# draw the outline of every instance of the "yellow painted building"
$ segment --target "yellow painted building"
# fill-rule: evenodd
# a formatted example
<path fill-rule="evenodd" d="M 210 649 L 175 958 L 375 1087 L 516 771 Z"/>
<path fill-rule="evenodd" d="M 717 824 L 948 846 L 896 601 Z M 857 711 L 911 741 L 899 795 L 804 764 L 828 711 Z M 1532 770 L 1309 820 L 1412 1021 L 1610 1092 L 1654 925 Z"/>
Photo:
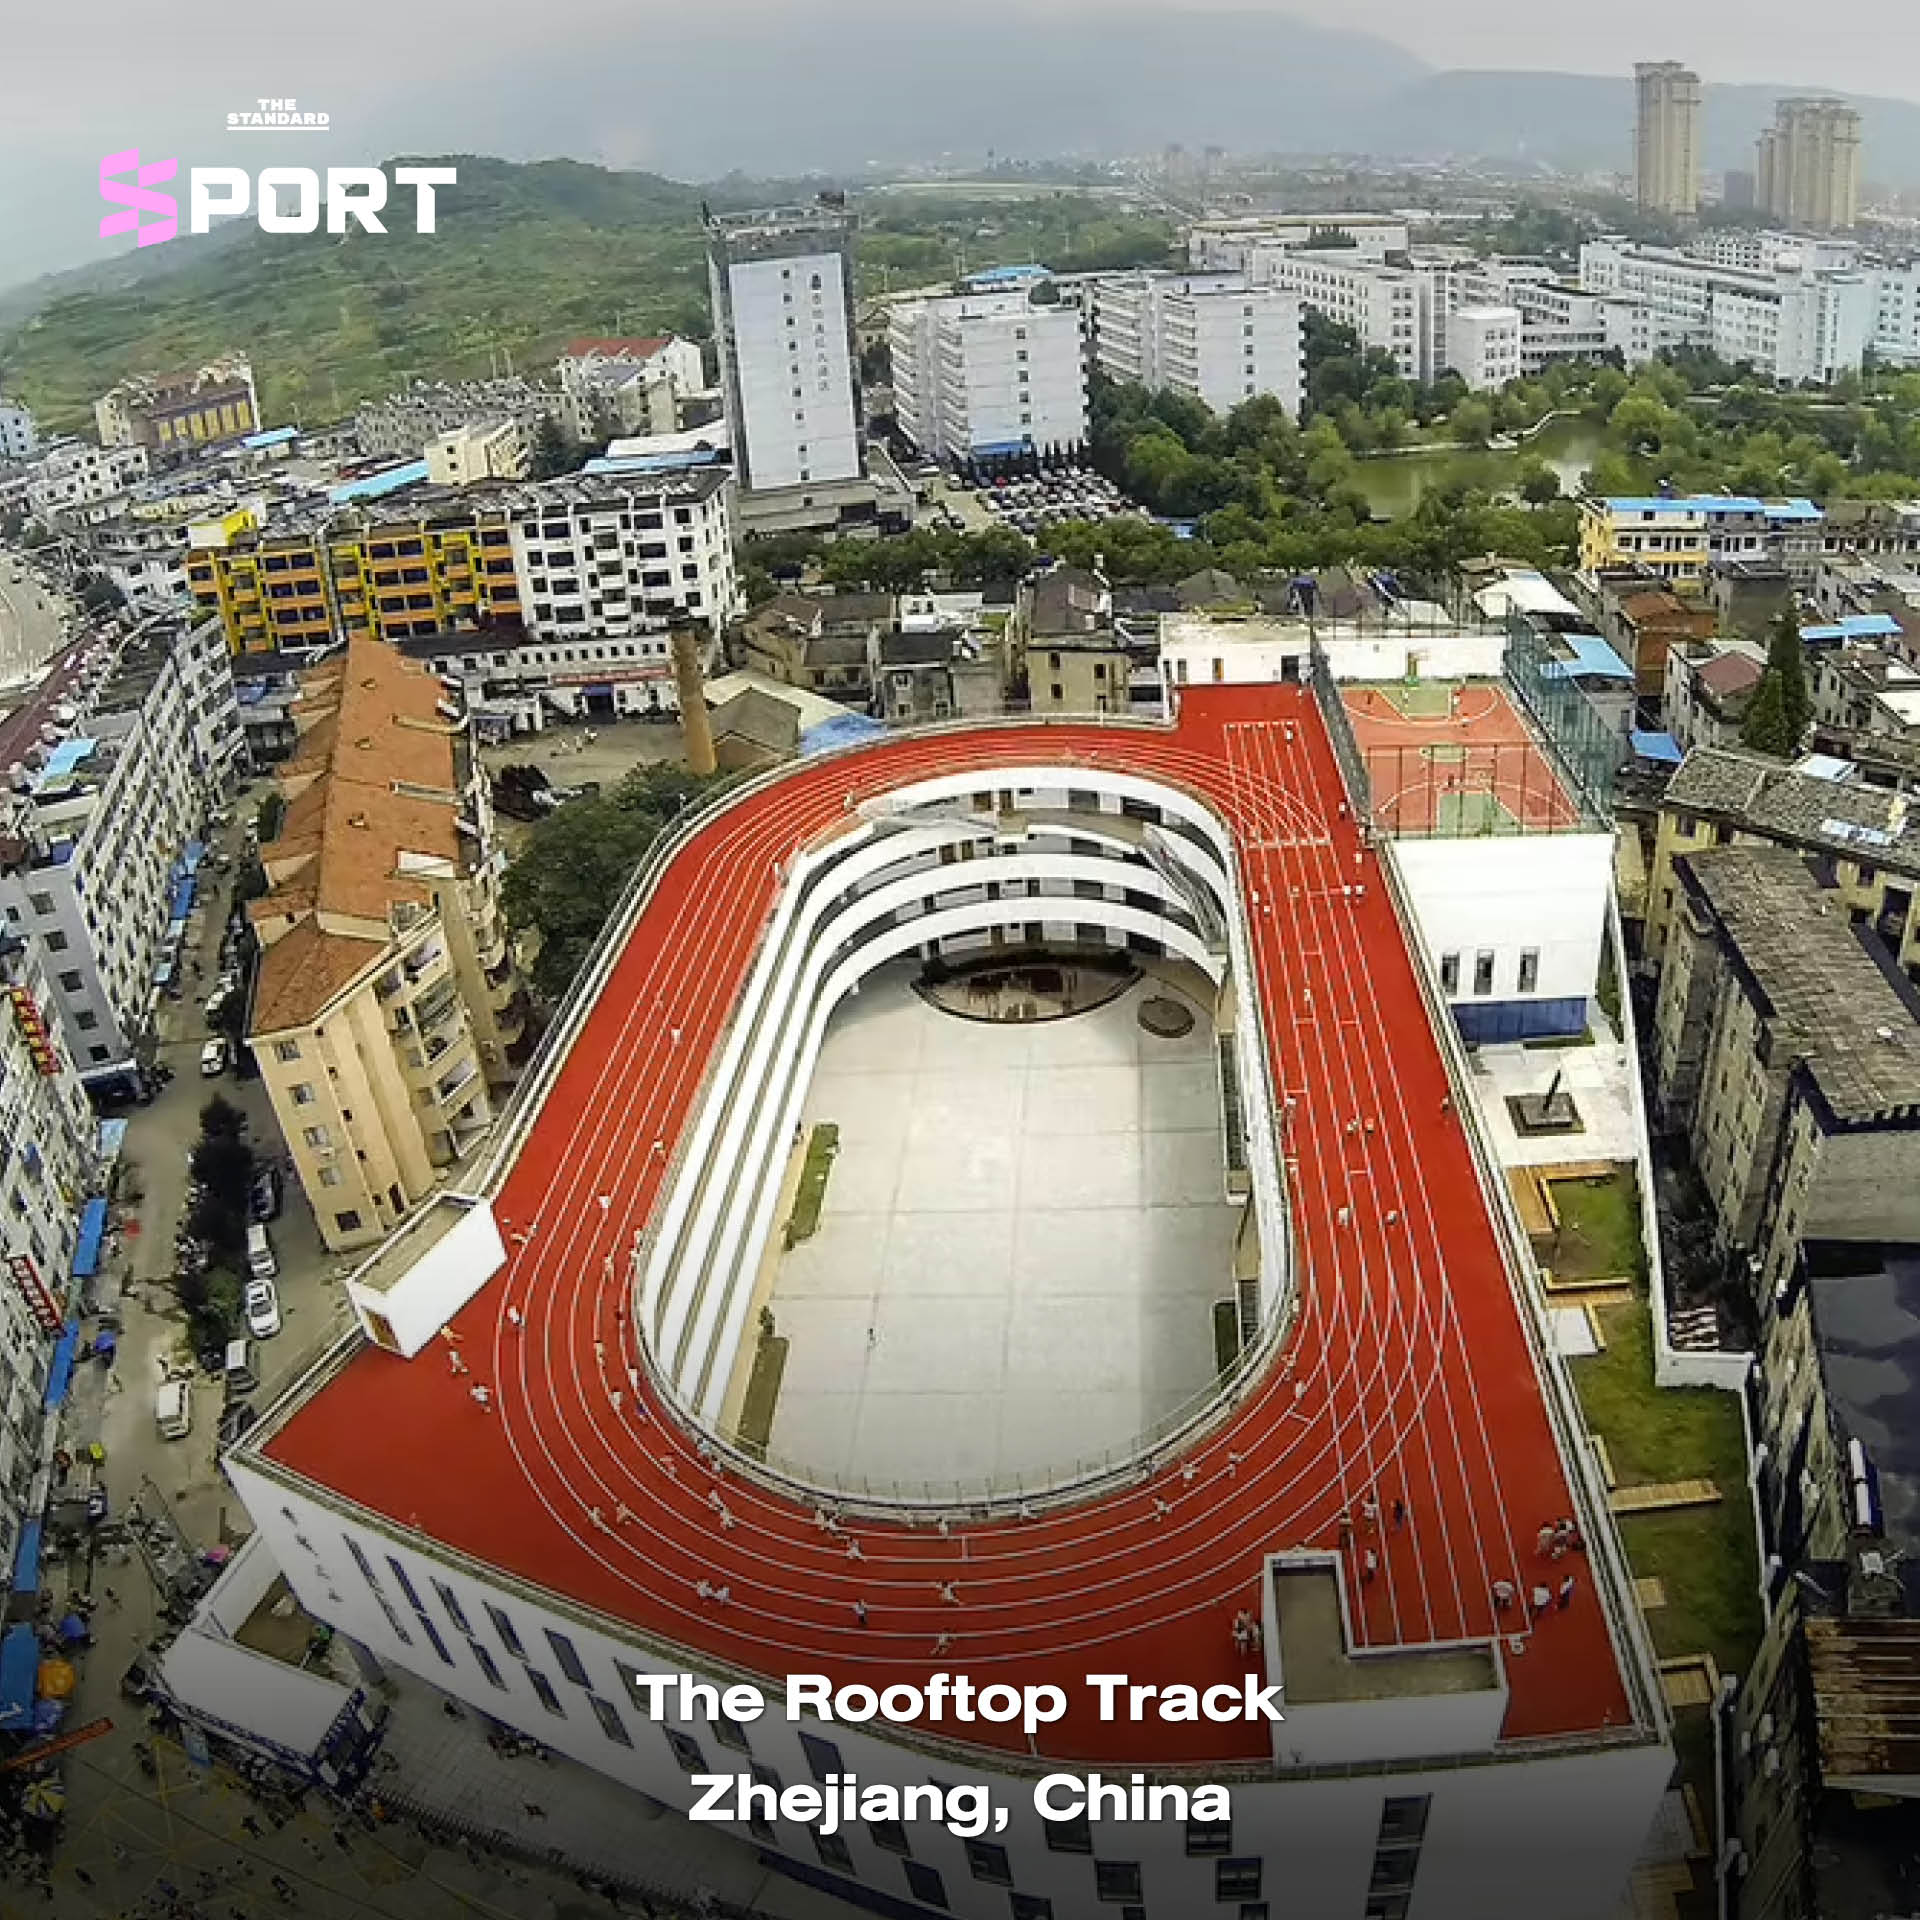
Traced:
<path fill-rule="evenodd" d="M 259 431 L 261 423 L 252 367 L 242 355 L 228 355 L 202 366 L 161 374 L 141 374 L 124 379 L 95 402 L 95 422 L 102 445 L 141 446 L 161 456 L 226 441 Z"/>
<path fill-rule="evenodd" d="M 255 523 L 206 530 L 206 544 L 193 544 L 186 573 L 198 612 L 219 617 L 232 653 L 312 648 L 334 639 L 370 638 L 390 641 L 517 619 L 521 611 L 506 510 L 497 506 L 420 509 L 385 516 L 367 509 L 339 508 L 317 521 L 263 532 Z"/>
<path fill-rule="evenodd" d="M 381 1240 L 479 1140 L 494 1115 L 494 1091 L 512 1078 L 527 1011 L 500 911 L 488 781 L 438 679 L 379 642 L 363 637 L 305 678 L 294 714 L 303 732 L 293 755 L 276 773 L 287 807 L 279 832 L 260 851 L 270 890 L 248 908 L 263 950 L 253 992 L 247 1036 L 293 1163 L 328 1249 L 344 1251 Z"/>

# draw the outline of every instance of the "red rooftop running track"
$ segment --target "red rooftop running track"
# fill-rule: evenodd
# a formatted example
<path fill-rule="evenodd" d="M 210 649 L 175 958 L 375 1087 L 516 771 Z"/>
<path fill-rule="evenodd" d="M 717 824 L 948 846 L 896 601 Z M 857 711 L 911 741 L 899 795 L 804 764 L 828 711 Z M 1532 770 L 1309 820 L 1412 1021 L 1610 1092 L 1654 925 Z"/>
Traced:
<path fill-rule="evenodd" d="M 1359 1632 L 1376 1647 L 1526 1630 L 1526 1604 L 1495 1619 L 1491 1585 L 1579 1582 L 1571 1607 L 1534 1619 L 1523 1650 L 1509 1655 L 1508 1738 L 1586 1733 L 1631 1723 L 1623 1675 L 1583 1557 L 1550 1565 L 1535 1548 L 1539 1527 L 1574 1511 L 1531 1353 L 1396 914 L 1350 819 L 1323 720 L 1300 688 L 1191 689 L 1173 730 L 1011 726 L 898 740 L 807 765 L 719 813 L 663 871 L 494 1201 L 511 1259 L 454 1322 L 471 1375 L 455 1375 L 439 1342 L 410 1362 L 366 1346 L 265 1444 L 269 1458 L 377 1514 L 700 1656 L 769 1678 L 804 1670 L 879 1685 L 958 1668 L 986 1680 L 1064 1684 L 1075 1707 L 1042 1741 L 1058 1759 L 1165 1765 L 1267 1758 L 1262 1725 L 1098 1723 L 1081 1676 L 1111 1669 L 1153 1682 L 1233 1683 L 1252 1663 L 1232 1645 L 1234 1613 L 1259 1606 L 1262 1555 L 1301 1546 L 1343 1551 Z M 848 1514 L 837 1539 L 805 1504 L 727 1467 L 713 1443 L 662 1408 L 633 1349 L 628 1255 L 658 1201 L 665 1170 L 651 1143 L 677 1140 L 745 980 L 787 856 L 847 822 L 846 806 L 940 774 L 1024 764 L 1097 766 L 1181 785 L 1214 806 L 1237 843 L 1285 1148 L 1302 1309 L 1288 1349 L 1227 1420 L 1146 1478 L 1013 1520 L 879 1521 Z M 1018 1730 L 978 1727 L 977 1743 L 1026 1750 Z M 699 1598 L 700 1581 L 729 1589 L 724 1605 Z M 476 1380 L 493 1386 L 494 1411 L 471 1399 Z"/>

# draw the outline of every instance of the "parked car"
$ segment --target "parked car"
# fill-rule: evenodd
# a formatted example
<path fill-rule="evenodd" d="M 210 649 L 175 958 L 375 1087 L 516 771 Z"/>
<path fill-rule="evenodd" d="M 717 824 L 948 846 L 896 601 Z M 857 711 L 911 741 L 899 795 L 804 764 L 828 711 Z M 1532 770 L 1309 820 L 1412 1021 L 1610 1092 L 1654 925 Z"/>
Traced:
<path fill-rule="evenodd" d="M 249 1218 L 256 1223 L 268 1222 L 279 1216 L 283 1201 L 283 1181 L 279 1168 L 271 1163 L 260 1166 L 253 1177 L 249 1202 Z"/>
<path fill-rule="evenodd" d="M 276 1290 L 271 1280 L 261 1278 L 249 1281 L 243 1297 L 244 1312 L 249 1331 L 257 1339 L 272 1338 L 282 1329 L 282 1318 Z"/>
<path fill-rule="evenodd" d="M 206 1042 L 200 1054 L 200 1074 L 206 1078 L 216 1078 L 224 1073 L 229 1063 L 230 1049 L 228 1041 L 223 1037 L 214 1037 Z"/>

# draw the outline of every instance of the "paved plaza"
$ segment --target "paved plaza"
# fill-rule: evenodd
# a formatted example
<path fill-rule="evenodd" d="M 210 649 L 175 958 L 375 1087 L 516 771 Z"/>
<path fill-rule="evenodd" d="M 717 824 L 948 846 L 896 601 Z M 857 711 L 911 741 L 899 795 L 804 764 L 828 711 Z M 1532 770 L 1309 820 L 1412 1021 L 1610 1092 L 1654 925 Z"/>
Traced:
<path fill-rule="evenodd" d="M 1138 1027 L 1139 1002 L 1162 984 L 1139 985 L 1096 1011 L 1025 1026 L 962 1019 L 925 1005 L 900 967 L 876 976 L 834 1017 L 808 1097 L 807 1122 L 837 1122 L 840 1144 L 818 1233 L 781 1259 L 770 1304 L 789 1351 L 771 1439 L 775 1456 L 843 1481 L 1028 1484 L 1119 1447 L 1203 1392 L 1215 1374 L 1211 1304 L 1228 1296 L 1236 1210 L 1225 1201 L 1215 1039 L 1204 1015 L 1184 1038 L 1161 1040 Z"/>

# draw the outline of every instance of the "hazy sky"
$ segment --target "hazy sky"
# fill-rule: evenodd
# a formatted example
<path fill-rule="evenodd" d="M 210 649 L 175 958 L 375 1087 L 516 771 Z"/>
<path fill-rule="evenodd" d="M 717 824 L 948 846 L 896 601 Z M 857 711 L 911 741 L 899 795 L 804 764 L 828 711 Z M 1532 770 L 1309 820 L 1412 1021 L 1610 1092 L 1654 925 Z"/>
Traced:
<path fill-rule="evenodd" d="M 804 21 L 815 0 L 535 0 L 326 0 L 326 5 L 235 8 L 228 1 L 0 0 L 0 286 L 102 257 L 94 179 L 100 155 L 129 147 L 194 163 L 278 164 L 371 161 L 398 151 L 482 150 L 520 159 L 556 154 L 668 170 L 708 164 L 725 138 L 724 115 L 705 115 L 708 150 L 692 160 L 664 146 L 648 105 L 674 89 L 676 40 L 703 35 L 697 64 L 707 86 L 723 84 L 724 51 L 711 44 L 719 22 L 750 39 L 756 20 Z M 1260 11 L 1383 36 L 1435 66 L 1538 67 L 1624 72 L 1635 58 L 1687 58 L 1713 80 L 1758 80 L 1920 97 L 1920 32 L 1913 27 L 1914 0 L 1645 0 L 1612 0 L 1599 31 L 1593 10 L 1532 0 L 1132 0 L 1164 21 L 1180 12 Z M 335 129 L 322 140 L 229 135 L 224 115 L 271 93 L 331 112 Z M 937 16 L 992 36 L 997 20 L 1026 11 L 1056 23 L 1126 7 L 1126 0 L 974 0 L 975 12 Z M 833 0 L 834 15 L 870 3 L 873 39 L 897 55 L 915 41 L 915 15 L 938 0 Z"/>

